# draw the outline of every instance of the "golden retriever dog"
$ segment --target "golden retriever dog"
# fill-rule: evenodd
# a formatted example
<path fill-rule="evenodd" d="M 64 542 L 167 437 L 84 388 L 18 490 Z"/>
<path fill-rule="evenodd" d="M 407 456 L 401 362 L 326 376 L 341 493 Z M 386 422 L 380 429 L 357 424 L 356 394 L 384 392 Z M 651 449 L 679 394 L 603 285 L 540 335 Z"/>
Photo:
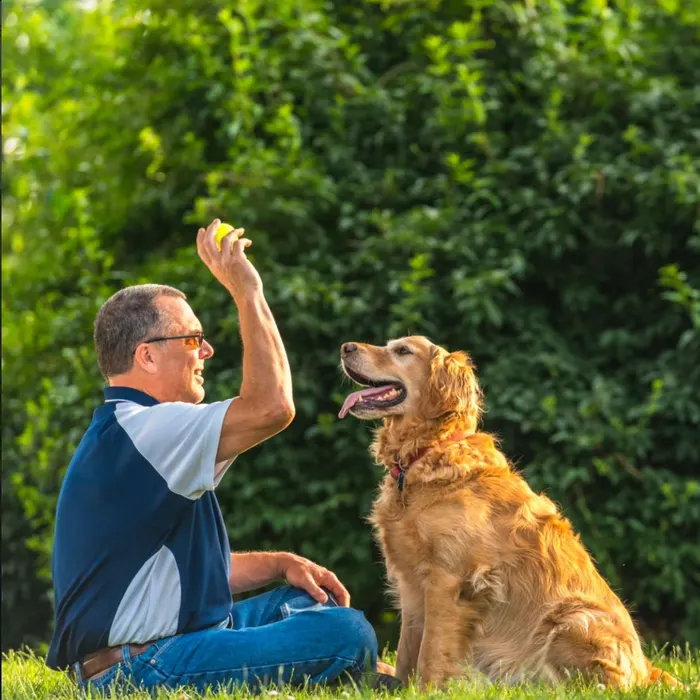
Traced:
<path fill-rule="evenodd" d="M 513 470 L 492 436 L 477 429 L 481 408 L 481 393 L 470 357 L 462 351 L 449 353 L 420 335 L 390 341 L 385 347 L 352 342 L 341 345 L 341 365 L 350 379 L 366 388 L 348 395 L 339 414 L 342 419 L 349 413 L 359 419 L 383 419 L 370 448 L 376 461 L 388 470 L 369 517 L 386 561 L 388 578 L 402 614 L 396 673 L 405 683 L 416 673 L 422 686 L 441 684 L 472 669 L 511 683 L 530 679 L 558 683 L 576 675 L 620 688 L 657 681 L 678 684 L 673 677 L 650 665 L 628 611 L 596 569 L 591 558 L 568 521 L 548 497 L 534 493 L 523 478 Z"/>

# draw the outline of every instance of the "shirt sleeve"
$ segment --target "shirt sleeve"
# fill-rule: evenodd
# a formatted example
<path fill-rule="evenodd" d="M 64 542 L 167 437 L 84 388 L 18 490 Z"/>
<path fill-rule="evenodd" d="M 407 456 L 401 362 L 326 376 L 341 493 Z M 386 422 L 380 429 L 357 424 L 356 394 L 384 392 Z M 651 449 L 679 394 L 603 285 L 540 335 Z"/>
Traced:
<path fill-rule="evenodd" d="M 116 410 L 116 418 L 139 452 L 165 480 L 171 491 L 192 500 L 199 498 L 206 491 L 213 491 L 235 458 L 216 463 L 216 457 L 225 415 L 233 399 L 207 404 L 193 404 L 182 402 L 169 402 L 147 407 L 128 402 L 121 403 Z"/>

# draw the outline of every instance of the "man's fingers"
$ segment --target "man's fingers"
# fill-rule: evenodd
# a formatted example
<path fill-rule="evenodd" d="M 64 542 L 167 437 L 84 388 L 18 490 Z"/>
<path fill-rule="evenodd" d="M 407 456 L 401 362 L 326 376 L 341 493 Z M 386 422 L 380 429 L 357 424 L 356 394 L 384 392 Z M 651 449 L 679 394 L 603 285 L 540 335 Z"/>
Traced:
<path fill-rule="evenodd" d="M 245 238 L 241 238 L 245 231 L 244 227 L 233 229 L 223 237 L 218 245 L 216 241 L 216 233 L 221 223 L 220 219 L 216 218 L 208 225 L 206 229 L 200 228 L 197 235 L 197 246 L 200 256 L 205 251 L 211 255 L 219 254 L 220 253 L 225 255 L 234 253 L 240 255 L 248 247 L 252 244 L 252 240 Z"/>
<path fill-rule="evenodd" d="M 234 229 L 223 237 L 220 243 L 222 253 L 231 252 L 229 253 L 234 253 L 235 249 L 235 244 L 240 238 L 243 234 L 245 230 L 244 228 L 237 228 L 239 229 Z"/>
<path fill-rule="evenodd" d="M 351 599 L 349 591 L 341 584 L 339 584 L 338 592 L 334 592 L 339 603 L 343 607 L 350 607 Z"/>
<path fill-rule="evenodd" d="M 334 573 L 328 570 L 324 570 L 320 582 L 333 593 L 339 604 L 344 607 L 349 607 L 350 603 L 350 594 Z"/>
<path fill-rule="evenodd" d="M 233 253 L 237 255 L 242 255 L 245 248 L 246 248 L 252 245 L 252 240 L 245 238 L 238 238 L 233 245 Z"/>
<path fill-rule="evenodd" d="M 208 251 L 211 254 L 218 252 L 215 239 L 216 231 L 221 222 L 217 217 L 209 225 L 206 229 L 203 235 L 203 245 Z"/>
<path fill-rule="evenodd" d="M 196 242 L 198 252 L 201 258 L 203 250 L 205 230 L 204 228 L 199 228 L 197 235 Z"/>
<path fill-rule="evenodd" d="M 304 578 L 304 589 L 317 601 L 321 603 L 326 603 L 328 600 L 328 596 L 316 582 L 311 574 L 307 572 Z"/>
<path fill-rule="evenodd" d="M 220 219 L 216 218 L 208 225 L 206 232 L 207 234 L 208 235 L 216 234 L 215 233 L 221 223 Z"/>

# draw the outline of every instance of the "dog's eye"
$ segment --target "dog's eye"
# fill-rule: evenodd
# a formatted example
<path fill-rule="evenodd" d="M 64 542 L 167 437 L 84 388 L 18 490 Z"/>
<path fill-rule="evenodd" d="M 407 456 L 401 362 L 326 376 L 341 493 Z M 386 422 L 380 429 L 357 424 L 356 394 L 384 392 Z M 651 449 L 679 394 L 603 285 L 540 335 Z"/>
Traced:
<path fill-rule="evenodd" d="M 406 346 L 401 346 L 395 349 L 396 354 L 401 355 L 407 355 L 412 354 L 411 350 Z"/>

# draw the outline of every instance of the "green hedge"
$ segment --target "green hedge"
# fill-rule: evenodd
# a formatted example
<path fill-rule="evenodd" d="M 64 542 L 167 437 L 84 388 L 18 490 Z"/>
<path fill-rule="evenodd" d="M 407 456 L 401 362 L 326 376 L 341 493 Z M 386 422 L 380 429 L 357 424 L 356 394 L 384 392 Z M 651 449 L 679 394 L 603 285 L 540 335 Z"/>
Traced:
<path fill-rule="evenodd" d="M 3 648 L 46 642 L 50 633 L 49 559 L 54 507 L 63 472 L 102 392 L 90 338 L 95 311 L 119 285 L 149 280 L 184 289 L 217 351 L 206 374 L 210 400 L 234 395 L 240 380 L 240 344 L 232 302 L 197 259 L 192 239 L 198 226 L 216 216 L 247 229 L 293 368 L 297 418 L 287 431 L 239 459 L 218 490 L 233 549 L 292 549 L 334 568 L 386 640 L 395 640 L 396 621 L 383 591 L 383 568 L 365 520 L 380 473 L 368 457 L 368 425 L 335 417 L 348 386 L 338 373 L 338 346 L 347 339 L 377 342 L 406 333 L 424 333 L 443 345 L 473 353 L 486 394 L 485 428 L 500 434 L 505 450 L 532 483 L 562 504 L 618 593 L 629 602 L 649 639 L 700 642 L 700 175 L 700 13 L 696 4 L 663 0 L 585 1 L 424 0 L 420 1 L 247 0 L 243 3 L 176 0 L 123 0 L 86 12 L 67 2 L 49 10 L 16 3 L 3 11 L 3 503 Z"/>

